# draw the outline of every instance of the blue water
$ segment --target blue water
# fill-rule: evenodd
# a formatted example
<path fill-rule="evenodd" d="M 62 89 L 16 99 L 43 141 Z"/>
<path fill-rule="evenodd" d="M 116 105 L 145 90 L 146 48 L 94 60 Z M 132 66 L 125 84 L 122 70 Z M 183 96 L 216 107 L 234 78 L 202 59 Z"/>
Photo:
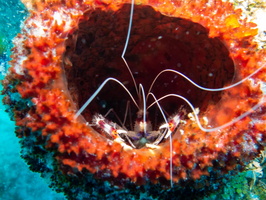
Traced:
<path fill-rule="evenodd" d="M 19 141 L 14 132 L 14 122 L 10 121 L 9 117 L 4 111 L 4 106 L 2 103 L 2 97 L 1 95 L 0 112 L 0 200 L 7 200 L 62 200 L 64 199 L 63 195 L 58 194 L 51 190 L 45 180 L 41 178 L 39 174 L 31 172 L 25 162 L 20 157 L 20 150 Z M 10 50 L 12 47 L 12 40 L 20 30 L 20 25 L 26 17 L 28 13 L 22 4 L 17 0 L 0 0 L 0 72 L 0 79 L 2 80 L 8 66 L 8 62 L 10 54 Z M 0 90 L 2 90 L 2 86 L 0 84 Z"/>

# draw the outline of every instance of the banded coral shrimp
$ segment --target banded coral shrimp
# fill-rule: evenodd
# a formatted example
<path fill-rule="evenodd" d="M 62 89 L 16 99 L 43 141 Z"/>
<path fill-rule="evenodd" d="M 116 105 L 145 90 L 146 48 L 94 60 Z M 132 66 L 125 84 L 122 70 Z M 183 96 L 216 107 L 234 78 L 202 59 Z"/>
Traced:
<path fill-rule="evenodd" d="M 107 109 L 108 111 L 110 107 L 116 110 L 116 108 L 124 109 L 127 107 L 125 106 L 121 106 L 121 104 L 113 106 L 113 104 L 110 104 L 111 101 L 116 102 L 116 99 L 124 99 L 124 96 L 130 96 L 130 98 L 137 108 L 136 112 L 132 111 L 132 113 L 139 113 L 137 112 L 140 111 L 142 112 L 141 118 L 141 122 L 145 123 L 143 127 L 141 127 L 141 125 L 142 124 L 138 122 L 138 126 L 142 128 L 143 132 L 146 133 L 148 129 L 146 124 L 148 121 L 146 117 L 147 115 L 147 110 L 149 110 L 149 115 L 150 114 L 152 113 L 150 110 L 153 106 L 151 105 L 157 105 L 157 109 L 159 109 L 161 114 L 160 113 L 161 118 L 165 118 L 162 120 L 157 120 L 161 122 L 159 122 L 155 124 L 159 124 L 157 128 L 152 127 L 151 131 L 152 130 L 156 130 L 157 136 L 158 135 L 163 137 L 165 136 L 169 137 L 170 144 L 172 144 L 172 134 L 179 124 L 179 120 L 174 118 L 177 117 L 182 114 L 173 112 L 169 112 L 169 106 L 173 110 L 179 110 L 174 107 L 179 107 L 183 104 L 184 106 L 185 102 L 179 103 L 173 107 L 169 105 L 173 104 L 171 100 L 169 104 L 169 102 L 163 105 L 163 101 L 166 100 L 171 99 L 168 97 L 175 97 L 180 98 L 186 102 L 191 108 L 193 110 L 194 116 L 199 127 L 202 131 L 204 131 L 208 132 L 220 129 L 226 127 L 249 114 L 253 111 L 249 111 L 244 113 L 240 113 L 239 118 L 235 118 L 231 120 L 231 122 L 222 124 L 225 126 L 218 126 L 209 130 L 209 129 L 205 128 L 201 125 L 200 118 L 199 120 L 198 115 L 195 110 L 195 107 L 198 107 L 199 101 L 196 101 L 196 102 L 192 100 L 188 101 L 187 98 L 183 97 L 184 95 L 180 93 L 180 95 L 175 94 L 180 92 L 178 90 L 173 93 L 173 91 L 166 86 L 172 83 L 170 82 L 179 82 L 176 76 L 175 77 L 176 74 L 181 75 L 181 73 L 185 79 L 186 76 L 187 80 L 192 80 L 185 75 L 184 76 L 185 72 L 180 73 L 177 69 L 185 63 L 181 61 L 183 60 L 178 60 L 176 64 L 175 65 L 176 67 L 172 69 L 165 69 L 158 68 L 157 70 L 158 72 L 155 71 L 155 76 L 159 75 L 156 78 L 152 77 L 150 83 L 149 82 L 144 84 L 143 82 L 138 80 L 144 80 L 144 78 L 138 78 L 139 74 L 141 74 L 142 70 L 142 66 L 138 66 L 138 69 L 133 71 L 132 67 L 130 68 L 129 66 L 134 66 L 131 64 L 135 57 L 133 56 L 131 52 L 131 57 L 127 55 L 125 59 L 125 52 L 129 49 L 133 52 L 134 52 L 135 48 L 132 48 L 133 43 L 130 44 L 129 39 L 134 41 L 135 39 L 136 41 L 136 34 L 132 37 L 131 38 L 132 33 L 136 33 L 137 28 L 133 28 L 131 23 L 136 20 L 133 20 L 133 11 L 139 12 L 139 9 L 134 10 L 133 4 L 134 0 L 130 7 L 131 8 L 130 17 L 130 24 L 127 32 L 126 39 L 126 44 L 123 45 L 122 58 L 121 60 L 123 60 L 123 65 L 127 65 L 125 69 L 119 69 L 122 71 L 126 71 L 127 75 L 123 74 L 125 76 L 123 79 L 113 78 L 105 78 L 105 76 L 100 77 L 105 81 L 99 81 L 95 84 L 97 89 L 93 91 L 91 91 L 95 88 L 89 88 L 89 89 L 91 93 L 89 100 L 84 101 L 87 97 L 83 98 L 83 103 L 79 104 L 85 106 L 80 109 L 76 115 L 76 119 L 80 114 L 82 112 L 82 108 L 85 108 L 87 103 L 90 107 L 92 107 L 92 113 L 102 113 L 100 114 L 106 113 L 100 110 L 94 112 L 93 108 L 95 104 L 93 106 L 92 101 L 92 100 L 96 101 L 98 97 L 100 99 L 100 103 L 103 98 L 99 97 L 98 96 L 99 93 L 103 93 L 110 90 L 110 86 L 109 89 L 106 83 L 111 84 L 111 82 L 115 82 L 117 84 L 121 86 L 122 90 L 126 91 L 126 95 L 119 97 L 119 92 L 115 91 L 118 98 L 114 99 L 110 97 L 106 97 L 110 99 L 111 100 L 107 100 L 106 99 L 107 103 L 103 102 L 97 107 L 105 107 L 107 104 L 109 108 Z M 122 135 L 125 137 L 129 134 L 129 131 L 123 127 L 118 129 L 116 128 L 117 124 L 119 123 L 111 122 L 116 120 L 108 120 L 104 118 L 106 117 L 100 117 L 100 120 L 96 120 L 96 124 L 104 133 L 104 131 L 111 136 L 115 136 L 116 137 L 111 131 L 118 131 Z M 220 80 L 213 79 L 210 81 L 206 83 L 200 81 L 201 85 L 207 86 L 209 87 L 204 87 L 200 86 L 202 91 L 203 90 L 210 90 L 211 92 L 218 91 L 224 91 L 224 90 L 232 88 L 244 82 L 245 81 L 260 70 L 263 68 L 261 67 L 256 71 L 254 72 L 249 76 L 235 83 L 228 87 L 217 87 L 217 89 L 211 89 L 208 84 L 212 82 L 211 86 L 218 85 L 219 81 Z M 154 45 L 154 41 L 156 42 L 161 41 L 170 43 L 174 40 L 168 36 L 163 36 L 163 37 L 159 34 L 157 32 L 156 37 L 149 37 L 149 42 L 146 42 L 146 40 L 139 42 L 140 44 L 137 48 L 141 49 L 140 45 L 144 46 L 145 45 L 150 46 Z M 226 73 L 230 77 L 229 78 L 221 81 L 220 85 L 222 85 L 222 86 L 226 84 L 233 79 L 233 74 L 234 74 L 233 70 L 229 68 L 224 71 L 218 73 L 218 75 L 223 74 Z M 108 65 L 111 65 L 105 68 L 107 69 L 100 69 L 103 70 L 110 71 L 115 74 L 115 73 L 117 69 L 114 65 L 120 65 L 121 67 L 121 63 L 113 63 Z M 201 75 L 199 79 L 203 79 L 207 77 L 210 79 L 217 76 L 214 72 L 211 71 L 207 73 L 204 73 L 204 75 Z M 158 84 L 159 80 L 167 73 L 165 72 L 172 72 L 169 74 L 174 75 L 172 78 L 167 77 L 164 77 L 163 82 L 163 87 Z M 150 61 L 146 58 L 149 56 L 145 56 L 139 56 L 143 58 L 138 58 L 138 59 L 143 61 L 144 60 L 145 65 L 152 66 L 147 64 Z M 81 43 L 83 38 L 86 42 L 87 41 L 93 40 L 95 36 L 89 35 L 88 38 L 84 38 L 84 37 L 80 39 Z M 134 99 L 132 94 L 136 89 L 136 92 L 140 102 L 136 103 L 138 102 Z M 200 96 L 198 93 L 190 92 L 188 91 L 193 89 L 194 88 L 189 88 L 182 92 L 185 93 L 191 93 L 195 95 L 196 93 L 199 97 Z M 128 146 L 135 147 L 128 141 L 131 141 L 126 139 L 120 143 L 125 144 L 129 144 Z M 158 146 L 163 141 L 158 139 L 156 143 L 154 141 L 151 143 L 156 145 L 154 146 Z M 94 80 L 92 80 L 92 85 L 95 80 L 101 76 L 99 72 L 95 72 L 96 76 Z M 130 80 L 133 79 L 133 87 L 129 87 L 128 84 L 128 80 Z M 170 174 L 172 174 L 172 163 L 172 159 L 170 159 Z M 170 123 L 172 119 L 174 123 L 173 129 L 170 129 Z M 148 89 L 150 86 L 146 97 L 144 90 L 147 86 Z M 198 36 L 199 35 L 204 32 L 201 28 L 197 29 L 199 32 Z M 188 83 L 183 81 L 180 85 L 185 87 Z M 138 89 L 136 82 L 143 83 Z M 170 90 L 163 94 L 164 90 L 164 89 L 161 88 L 167 88 Z M 153 97 L 150 103 L 148 100 L 149 95 Z M 200 111 L 204 110 L 204 106 L 206 106 L 207 105 L 203 105 L 200 107 Z M 186 24 L 188 22 L 178 19 L 178 21 Z M 226 66 L 232 64 L 230 60 L 228 60 Z M 169 55 L 165 55 L 166 59 L 167 59 L 171 60 Z M 217 97 L 207 97 L 212 100 L 216 98 L 220 99 Z M 257 104 L 253 109 L 256 109 L 261 104 Z M 80 51 L 81 47 L 82 46 L 78 47 L 77 54 L 79 54 L 79 49 Z M 147 70 L 148 72 L 152 71 L 144 67 L 144 70 Z M 114 51 L 112 50 L 114 49 L 110 48 L 106 50 L 109 51 Z M 147 13 L 152 12 L 154 11 L 149 10 L 145 12 Z M 170 145 L 170 152 L 172 152 L 172 145 Z M 180 47 L 181 45 L 184 49 L 187 47 L 183 46 L 180 42 Z M 111 73 L 107 73 L 106 76 L 109 77 Z M 94 117 L 92 115 L 91 120 L 87 120 L 87 121 L 91 121 Z M 196 69 L 197 67 L 203 69 L 199 66 L 194 66 Z M 183 28 L 182 26 L 178 26 L 179 29 Z M 133 133 L 138 133 L 134 129 Z M 187 34 L 187 31 L 185 30 L 184 34 Z M 170 64 L 167 64 L 167 66 L 171 66 L 171 62 Z M 88 69 L 92 71 L 97 69 Z M 167 78 L 171 80 L 170 81 L 166 81 Z M 176 98 L 172 98 L 175 99 L 172 101 L 177 101 Z M 121 48 L 117 47 L 118 50 L 121 50 Z M 107 52 L 101 52 L 100 53 L 104 54 Z M 198 86 L 200 85 L 194 84 L 194 86 Z M 99 32 L 103 31 L 100 28 Z M 108 23 L 107 26 L 111 26 Z M 217 43 L 216 43 L 216 45 L 221 45 Z M 159 90 L 161 92 L 155 92 Z M 115 112 L 119 113 L 119 110 Z M 155 112 L 153 112 L 154 115 L 156 115 Z M 157 17 L 157 16 L 156 15 L 152 17 Z M 192 58 L 187 58 L 188 60 Z M 192 71 L 195 70 L 194 67 Z M 193 83 L 195 82 L 191 81 L 189 81 Z M 171 114 L 166 114 L 164 113 L 169 113 Z M 172 158 L 172 153 L 170 157 Z M 155 53 L 153 52 L 148 52 L 151 53 Z M 199 53 L 203 53 L 201 52 L 196 52 Z M 134 114 L 131 115 L 133 115 L 132 119 L 134 116 Z M 190 64 L 194 64 L 193 62 Z M 109 126 L 109 128 L 107 127 L 105 126 Z M 158 17 L 159 19 L 161 16 Z M 209 101 L 204 102 L 205 103 Z M 87 118 L 90 119 L 90 117 Z M 137 119 L 137 117 L 134 118 Z M 193 25 L 188 25 L 191 26 Z M 189 36 L 189 31 L 188 34 Z M 98 83 L 100 82 L 101 84 Z M 87 83 L 82 83 L 85 84 Z M 83 95 L 78 95 L 81 96 Z M 191 104 L 190 101 L 192 102 Z M 86 103 L 84 104 L 85 101 Z M 145 105 L 147 104 L 148 106 Z"/>

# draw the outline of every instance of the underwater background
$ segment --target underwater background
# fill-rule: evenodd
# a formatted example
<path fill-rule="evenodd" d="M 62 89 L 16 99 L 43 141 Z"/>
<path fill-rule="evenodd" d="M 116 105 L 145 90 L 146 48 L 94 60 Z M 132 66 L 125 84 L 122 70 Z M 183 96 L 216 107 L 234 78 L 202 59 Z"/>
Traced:
<path fill-rule="evenodd" d="M 40 174 L 31 172 L 25 162 L 20 156 L 20 149 L 19 140 L 15 135 L 15 126 L 13 121 L 11 121 L 8 115 L 5 111 L 5 107 L 2 103 L 3 96 L 0 96 L 0 153 L 0 200 L 31 200 L 35 199 L 42 200 L 62 200 L 66 198 L 62 195 L 55 192 L 49 187 L 49 182 L 39 176 Z M 2 80 L 6 74 L 10 57 L 12 45 L 12 40 L 20 30 L 21 23 L 26 19 L 28 12 L 19 0 L 0 0 L 0 80 Z M 234 176 L 228 177 L 221 181 L 226 182 L 227 185 L 204 199 L 251 199 L 253 200 L 266 198 L 266 188 L 263 184 L 266 180 L 265 175 L 255 184 L 253 188 L 250 188 L 250 183 L 253 175 L 251 171 L 247 171 Z M 2 86 L 0 83 L 0 90 L 2 90 Z"/>
<path fill-rule="evenodd" d="M 10 120 L 9 115 L 4 111 L 5 109 L 2 100 L 3 96 L 1 94 L 0 111 L 0 200 L 7 200 L 61 200 L 65 199 L 62 194 L 58 194 L 50 189 L 44 179 L 40 177 L 40 174 L 31 172 L 25 162 L 20 156 L 20 151 L 19 140 L 15 135 L 14 131 L 15 129 L 14 122 Z M 0 79 L 2 80 L 8 67 L 8 62 L 10 59 L 10 50 L 12 47 L 12 40 L 20 30 L 20 25 L 27 16 L 27 12 L 23 4 L 18 0 L 0 0 Z M 2 90 L 2 85 L 0 85 L 0 90 Z"/>

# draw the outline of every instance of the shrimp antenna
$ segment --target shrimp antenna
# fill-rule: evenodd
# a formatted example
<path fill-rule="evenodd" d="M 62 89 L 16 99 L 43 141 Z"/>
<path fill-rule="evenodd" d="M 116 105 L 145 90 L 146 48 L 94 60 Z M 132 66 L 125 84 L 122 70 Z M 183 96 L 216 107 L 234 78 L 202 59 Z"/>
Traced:
<path fill-rule="evenodd" d="M 126 40 L 123 51 L 121 55 L 121 57 L 125 64 L 129 72 L 134 84 L 137 94 L 138 94 L 138 96 L 140 91 L 138 91 L 136 82 L 133 75 L 127 62 L 124 56 L 125 56 L 125 55 L 128 45 L 131 32 L 133 19 L 134 7 L 134 0 L 132 0 L 131 3 L 131 7 L 130 14 L 129 23 L 127 35 Z"/>
<path fill-rule="evenodd" d="M 173 162 L 172 158 L 173 152 L 172 154 L 173 150 L 172 137 L 171 133 L 169 137 L 170 147 L 170 184 L 172 188 L 173 186 Z M 156 98 L 154 94 L 150 92 L 147 96 L 151 95 L 154 98 L 155 102 L 153 103 L 156 103 L 163 117 L 166 124 L 168 124 L 168 121 L 164 113 L 160 104 L 159 105 L 159 100 Z M 161 141 L 162 137 L 160 137 L 158 141 Z M 167 129 L 169 130 L 169 125 Z"/>
<path fill-rule="evenodd" d="M 146 109 L 148 109 L 153 105 L 156 103 L 160 111 L 165 122 L 166 123 L 168 123 L 168 121 L 166 117 L 160 104 L 159 105 L 159 100 L 156 98 L 154 94 L 150 92 L 147 96 L 151 95 L 154 99 L 155 100 L 152 105 L 151 105 Z"/>
<path fill-rule="evenodd" d="M 169 94 L 162 97 L 157 100 L 156 100 L 151 104 L 149 105 L 147 109 L 148 109 L 156 103 L 158 102 L 156 101 L 160 101 L 168 97 L 175 97 L 179 98 L 183 100 L 189 105 L 193 112 L 195 116 L 196 122 L 201 130 L 207 132 L 211 132 L 219 130 L 229 126 L 233 124 L 247 116 L 254 110 L 255 110 L 261 106 L 264 102 L 264 95 L 258 103 L 249 110 L 246 112 L 237 117 L 230 121 L 220 126 L 213 128 L 208 129 L 203 127 L 201 124 L 197 115 L 197 113 L 194 107 L 190 101 L 184 97 L 180 95 L 174 94 Z"/>
<path fill-rule="evenodd" d="M 144 133 L 146 133 L 146 102 L 144 89 L 142 85 L 143 84 L 139 84 L 139 91 L 141 92 L 143 103 L 143 115 L 144 129 Z"/>
<path fill-rule="evenodd" d="M 75 115 L 74 118 L 75 120 L 84 110 L 91 102 L 97 95 L 105 85 L 107 82 L 112 81 L 116 82 L 117 83 L 121 86 L 122 86 L 123 90 L 124 88 L 125 90 L 128 94 L 138 109 L 139 109 L 139 107 L 135 100 L 128 89 L 123 85 L 123 83 L 118 80 L 114 78 L 107 78 L 91 96 L 83 105 L 78 111 Z"/>
<path fill-rule="evenodd" d="M 149 89 L 148 94 L 149 94 L 154 84 L 157 80 L 160 75 L 166 72 L 170 72 L 175 73 L 181 76 L 187 80 L 192 84 L 200 89 L 207 91 L 221 91 L 229 89 L 234 87 L 242 83 L 251 77 L 258 72 L 263 68 L 266 66 L 264 65 L 262 66 L 246 77 L 239 81 L 229 86 L 221 88 L 206 88 L 199 85 L 193 81 L 185 75 L 182 73 L 178 71 L 171 69 L 166 69 L 162 71 L 156 76 L 151 85 Z"/>
<path fill-rule="evenodd" d="M 125 64 L 129 72 L 134 84 L 136 91 L 137 95 L 140 96 L 141 94 L 143 101 L 143 120 L 145 124 L 146 122 L 146 101 L 145 96 L 144 89 L 141 83 L 139 86 L 139 88 L 138 90 L 137 84 L 130 68 L 124 56 L 125 56 L 126 51 L 128 46 L 129 41 L 131 32 L 133 19 L 134 7 L 134 0 L 132 0 L 131 3 L 130 15 L 129 19 L 129 23 L 127 35 L 126 40 L 123 51 L 121 55 L 121 57 Z M 144 126 L 144 132 L 146 132 L 146 123 Z"/>

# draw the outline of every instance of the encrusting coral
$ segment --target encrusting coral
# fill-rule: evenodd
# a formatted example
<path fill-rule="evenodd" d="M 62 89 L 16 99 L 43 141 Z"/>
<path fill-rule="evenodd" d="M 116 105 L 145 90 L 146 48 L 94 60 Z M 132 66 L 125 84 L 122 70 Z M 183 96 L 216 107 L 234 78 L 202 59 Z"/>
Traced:
<path fill-rule="evenodd" d="M 31 13 L 22 31 L 15 39 L 10 71 L 3 83 L 4 104 L 9 105 L 9 111 L 16 122 L 18 137 L 23 138 L 23 147 L 29 151 L 23 154 L 35 171 L 42 171 L 30 161 L 41 155 L 52 160 L 54 166 L 45 171 L 59 170 L 53 174 L 62 174 L 57 182 L 71 182 L 71 177 L 85 178 L 81 174 L 94 174 L 99 180 L 109 180 L 113 185 L 125 186 L 129 183 L 140 185 L 150 182 L 168 186 L 171 178 L 173 182 L 197 180 L 215 171 L 219 174 L 235 169 L 256 156 L 265 143 L 265 114 L 266 110 L 265 95 L 262 90 L 266 69 L 265 50 L 257 50 L 257 45 L 252 38 L 257 34 L 256 25 L 241 18 L 241 10 L 235 10 L 230 3 L 218 0 L 212 1 L 160 1 L 137 1 L 134 9 L 133 24 L 126 58 L 137 82 L 142 83 L 147 90 L 155 76 L 164 69 L 171 68 L 183 73 L 199 84 L 209 88 L 221 88 L 241 80 L 260 68 L 260 70 L 243 83 L 222 92 L 208 92 L 200 90 L 180 77 L 170 74 L 161 77 L 153 92 L 158 98 L 169 93 L 176 93 L 184 96 L 200 109 L 199 118 L 204 127 L 211 128 L 219 127 L 251 110 L 250 114 L 227 127 L 210 132 L 202 131 L 193 118 L 185 117 L 183 122 L 172 136 L 172 153 L 169 140 L 164 141 L 154 148 L 125 149 L 121 143 L 111 140 L 86 123 L 90 121 L 95 113 L 105 114 L 107 109 L 102 103 L 104 99 L 109 108 L 114 108 L 121 117 L 129 96 L 118 89 L 112 90 L 113 86 L 106 86 L 100 99 L 92 103 L 82 115 L 75 119 L 75 113 L 107 77 L 114 76 L 122 82 L 132 82 L 121 57 L 126 38 L 130 9 L 130 1 L 112 1 L 108 0 L 96 1 L 82 0 L 63 1 L 59 0 L 33 1 L 23 1 Z M 187 106 L 182 100 L 170 99 L 161 104 L 168 113 L 175 114 L 179 106 Z M 134 85 L 127 84 L 128 89 L 134 92 Z M 165 91 L 164 85 L 170 85 Z M 51 180 L 55 179 L 56 175 L 52 175 Z M 151 111 L 150 116 L 157 115 Z M 257 109 L 252 110 L 257 105 Z"/>

